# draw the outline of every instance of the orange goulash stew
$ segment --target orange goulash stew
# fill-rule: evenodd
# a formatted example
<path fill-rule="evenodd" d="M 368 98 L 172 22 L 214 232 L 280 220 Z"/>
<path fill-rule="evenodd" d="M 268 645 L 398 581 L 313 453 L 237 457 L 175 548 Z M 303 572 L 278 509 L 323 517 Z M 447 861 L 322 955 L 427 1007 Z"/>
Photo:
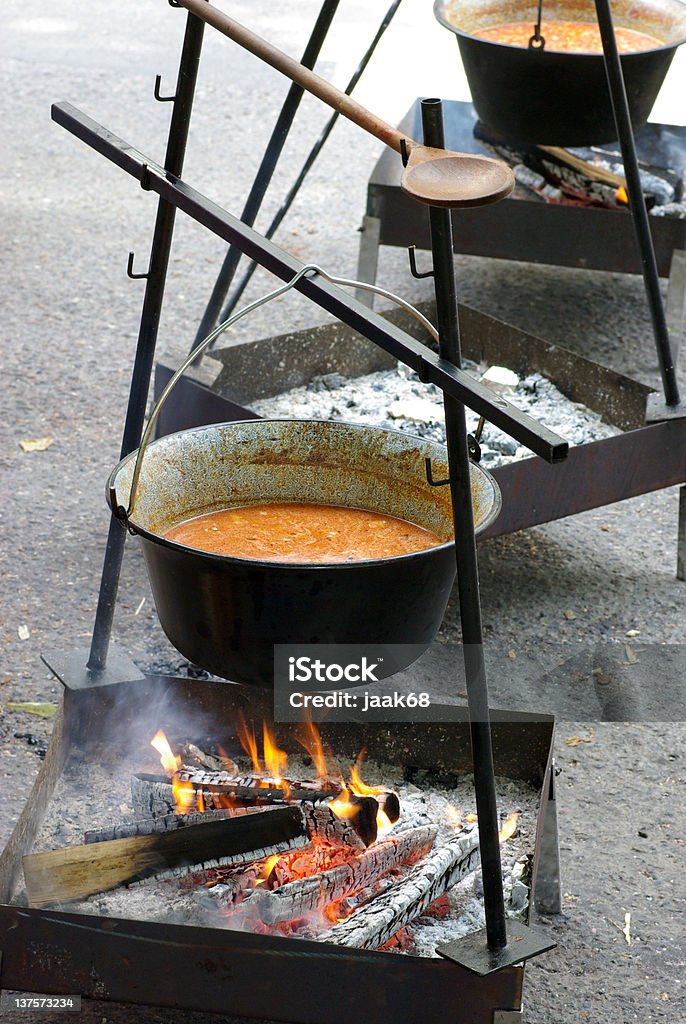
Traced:
<path fill-rule="evenodd" d="M 294 503 L 274 503 L 238 507 L 213 512 L 184 521 L 166 530 L 165 538 L 191 548 L 229 556 L 266 561 L 301 563 L 334 563 L 387 558 L 427 549 L 443 543 L 437 535 L 419 526 L 392 516 L 362 509 L 320 504 Z"/>
<path fill-rule="evenodd" d="M 540 33 L 545 39 L 545 50 L 550 51 L 595 54 L 602 54 L 602 45 L 598 25 L 592 22 L 560 21 L 542 21 Z M 529 21 L 508 23 L 489 27 L 473 33 L 477 38 L 501 44 L 526 48 L 533 33 L 532 23 Z M 615 35 L 619 52 L 626 53 L 655 49 L 664 45 L 662 41 L 645 33 L 631 29 L 615 26 Z"/>

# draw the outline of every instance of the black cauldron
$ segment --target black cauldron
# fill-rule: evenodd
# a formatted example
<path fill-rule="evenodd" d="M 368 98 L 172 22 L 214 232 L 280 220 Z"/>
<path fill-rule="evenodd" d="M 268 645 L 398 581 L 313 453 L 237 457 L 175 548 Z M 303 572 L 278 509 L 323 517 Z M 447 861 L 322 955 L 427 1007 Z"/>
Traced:
<path fill-rule="evenodd" d="M 439 22 L 455 33 L 476 113 L 486 127 L 516 141 L 566 147 L 607 143 L 617 138 L 602 54 L 564 53 L 537 47 L 529 49 L 479 39 L 473 34 L 488 27 L 513 22 L 530 22 L 533 36 L 538 6 L 535 0 L 435 0 L 434 13 Z M 636 29 L 662 41 L 662 45 L 653 49 L 625 54 L 620 57 L 633 127 L 637 131 L 647 120 L 677 48 L 686 38 L 686 5 L 678 0 L 613 0 L 612 9 L 615 26 Z M 545 20 L 597 22 L 594 0 L 543 0 L 543 35 L 545 31 Z"/>
<path fill-rule="evenodd" d="M 447 477 L 447 452 L 442 446 L 392 430 L 335 422 L 261 420 L 220 424 L 184 431 L 156 440 L 145 449 L 138 486 L 127 525 L 140 537 L 160 622 L 170 641 L 185 658 L 220 676 L 245 684 L 273 685 L 273 645 L 297 643 L 406 644 L 412 660 L 430 645 L 442 621 L 455 573 L 452 514 L 449 488 L 428 485 L 424 458 L 430 458 L 435 479 Z M 445 542 L 436 547 L 398 557 L 338 564 L 296 564 L 257 561 L 202 552 L 164 539 L 164 531 L 182 520 L 222 508 L 272 501 L 324 503 L 370 509 L 406 519 L 435 532 Z M 476 531 L 484 529 L 500 511 L 500 493 L 494 479 L 478 465 L 471 465 L 471 483 Z M 111 508 L 127 505 L 136 457 L 135 451 L 114 469 L 107 486 Z"/>

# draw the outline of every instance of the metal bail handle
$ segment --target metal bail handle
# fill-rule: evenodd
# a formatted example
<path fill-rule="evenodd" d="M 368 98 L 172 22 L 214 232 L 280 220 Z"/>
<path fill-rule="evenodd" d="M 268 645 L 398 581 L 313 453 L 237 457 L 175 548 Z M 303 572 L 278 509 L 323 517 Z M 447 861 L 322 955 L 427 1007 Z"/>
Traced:
<path fill-rule="evenodd" d="M 543 0 L 538 0 L 537 20 L 534 29 L 534 35 L 529 38 L 528 45 L 528 49 L 539 49 L 543 50 L 545 47 L 545 37 L 541 35 L 542 11 Z"/>
<path fill-rule="evenodd" d="M 129 495 L 128 507 L 124 507 L 118 500 L 115 487 L 110 487 L 110 506 L 114 515 L 132 533 L 136 533 L 130 524 L 139 483 L 144 454 L 163 406 L 182 375 L 221 333 L 246 315 L 290 290 L 303 278 L 311 274 L 319 274 L 332 284 L 369 291 L 386 298 L 402 307 L 420 322 L 436 342 L 439 338 L 437 329 L 418 309 L 401 297 L 381 287 L 364 282 L 335 276 L 330 274 L 317 265 L 309 264 L 304 266 L 285 284 L 255 300 L 232 315 L 218 326 L 193 350 L 167 383 L 152 411 L 138 449 Z"/>

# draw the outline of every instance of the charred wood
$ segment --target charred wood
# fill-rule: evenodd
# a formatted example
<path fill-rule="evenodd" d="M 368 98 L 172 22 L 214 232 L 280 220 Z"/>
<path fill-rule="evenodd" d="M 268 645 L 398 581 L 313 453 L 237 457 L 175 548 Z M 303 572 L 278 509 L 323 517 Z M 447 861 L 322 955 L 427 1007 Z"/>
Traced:
<path fill-rule="evenodd" d="M 317 936 L 318 940 L 356 948 L 377 948 L 391 939 L 393 935 L 421 914 L 440 896 L 477 867 L 480 862 L 480 854 L 477 829 L 473 829 L 450 840 L 412 868 L 402 880 L 371 900 L 345 920 Z"/>
<path fill-rule="evenodd" d="M 377 822 L 378 804 L 375 797 L 348 795 L 348 818 L 339 817 L 330 807 L 330 802 L 341 794 L 314 789 L 292 788 L 287 790 L 253 785 L 242 785 L 245 780 L 216 782 L 219 773 L 210 773 L 181 770 L 176 777 L 182 782 L 190 783 L 195 792 L 195 800 L 200 799 L 205 808 L 214 810 L 236 806 L 246 807 L 301 803 L 311 833 L 333 844 L 363 848 L 374 842 L 377 836 Z M 134 813 L 141 818 L 167 817 L 174 814 L 176 802 L 171 782 L 163 776 L 137 774 L 132 777 L 131 791 Z"/>
<path fill-rule="evenodd" d="M 265 809 L 255 805 L 254 807 L 240 807 L 202 812 L 177 813 L 119 823 L 98 829 L 87 831 L 84 835 L 84 843 L 89 844 L 135 836 L 161 834 L 191 825 L 250 814 L 260 813 Z"/>
<path fill-rule="evenodd" d="M 325 871 L 289 882 L 270 891 L 264 888 L 257 889 L 250 897 L 250 904 L 263 922 L 269 925 L 291 920 L 322 909 L 330 903 L 357 892 L 401 865 L 414 863 L 428 853 L 432 846 L 437 833 L 436 826 L 422 826 L 383 840 L 361 853 L 352 860 Z"/>

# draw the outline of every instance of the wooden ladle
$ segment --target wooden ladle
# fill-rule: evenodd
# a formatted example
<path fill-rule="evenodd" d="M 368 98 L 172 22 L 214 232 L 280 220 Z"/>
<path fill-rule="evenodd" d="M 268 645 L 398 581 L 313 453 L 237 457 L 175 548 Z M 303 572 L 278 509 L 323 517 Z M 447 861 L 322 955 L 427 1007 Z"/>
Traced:
<path fill-rule="evenodd" d="M 416 200 L 430 205 L 450 208 L 479 206 L 494 203 L 508 196 L 514 187 L 514 179 L 510 168 L 497 160 L 475 154 L 464 154 L 422 145 L 404 135 L 328 82 L 204 0 L 176 0 L 177 5 L 185 8 L 204 21 L 320 99 L 344 116 L 402 155 L 404 147 L 407 161 L 400 183 L 402 190 Z"/>

